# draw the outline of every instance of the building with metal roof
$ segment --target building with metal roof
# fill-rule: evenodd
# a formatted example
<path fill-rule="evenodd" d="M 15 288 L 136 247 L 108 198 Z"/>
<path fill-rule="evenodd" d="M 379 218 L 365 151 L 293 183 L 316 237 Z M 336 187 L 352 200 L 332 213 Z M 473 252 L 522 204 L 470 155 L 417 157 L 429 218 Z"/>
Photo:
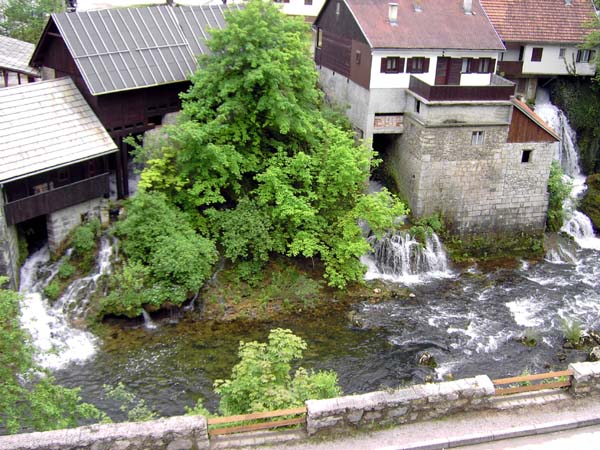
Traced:
<path fill-rule="evenodd" d="M 177 6 L 163 5 L 52 14 L 31 59 L 31 64 L 41 68 L 45 78 L 64 76 L 71 77 L 120 149 L 117 165 L 117 188 L 119 196 L 128 196 L 127 180 L 129 148 L 122 140 L 126 136 L 140 134 L 161 124 L 165 114 L 178 111 L 181 107 L 179 94 L 189 88 L 191 74 L 196 70 L 198 57 L 209 52 L 206 42 L 211 29 L 221 29 L 226 26 L 225 13 L 229 10 L 238 10 L 242 6 L 221 4 L 206 6 Z"/>
<path fill-rule="evenodd" d="M 2 79 L 4 87 L 11 85 L 25 83 L 34 81 L 40 77 L 40 71 L 28 65 L 35 48 L 33 44 L 15 39 L 5 36 L 0 36 L 0 75 Z"/>
<path fill-rule="evenodd" d="M 119 150 L 71 79 L 66 77 L 0 89 L 0 197 L 0 274 L 8 274 L 14 281 L 17 272 L 16 263 L 18 259 L 17 236 L 20 228 L 23 234 L 32 227 L 42 231 L 48 238 L 51 248 L 56 248 L 71 229 L 81 221 L 82 215 L 99 213 L 104 197 L 109 195 L 109 166 L 115 163 L 110 161 Z"/>

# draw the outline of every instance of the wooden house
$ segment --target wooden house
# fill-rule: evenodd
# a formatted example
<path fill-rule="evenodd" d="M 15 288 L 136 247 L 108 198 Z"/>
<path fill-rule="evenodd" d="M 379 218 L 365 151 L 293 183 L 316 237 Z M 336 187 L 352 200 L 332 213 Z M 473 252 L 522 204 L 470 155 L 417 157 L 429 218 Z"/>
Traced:
<path fill-rule="evenodd" d="M 498 70 L 504 76 L 516 82 L 518 92 L 530 99 L 535 99 L 538 79 L 570 75 L 591 76 L 595 74 L 595 51 L 582 49 L 581 45 L 585 42 L 586 36 L 591 30 L 587 25 L 596 14 L 594 2 L 589 0 L 523 0 L 517 1 L 495 0 L 481 0 L 482 5 L 494 27 L 506 46 L 506 51 L 501 54 Z"/>
<path fill-rule="evenodd" d="M 8 275 L 14 281 L 17 277 L 18 250 L 17 235 L 25 236 L 25 232 L 34 231 L 47 238 L 51 249 L 56 249 L 72 228 L 81 222 L 83 216 L 98 215 L 109 192 L 109 178 L 108 159 L 119 150 L 70 78 L 57 79 L 0 89 L 0 207 L 0 273 Z"/>
<path fill-rule="evenodd" d="M 0 87 L 5 87 L 29 83 L 39 80 L 40 74 L 38 70 L 28 65 L 35 48 L 33 44 L 4 36 L 0 36 Z"/>
<path fill-rule="evenodd" d="M 117 188 L 119 196 L 128 196 L 128 146 L 122 142 L 125 136 L 140 134 L 162 123 L 164 114 L 180 110 L 181 103 L 178 94 L 188 89 L 190 76 L 196 69 L 198 56 L 209 52 L 206 43 L 209 29 L 222 29 L 225 25 L 223 13 L 229 7 L 224 5 L 206 6 L 159 6 L 108 9 L 93 11 L 52 14 L 32 57 L 31 64 L 41 68 L 44 78 L 70 76 L 120 149 L 115 168 L 117 173 Z M 234 4 L 231 8 L 240 8 Z"/>

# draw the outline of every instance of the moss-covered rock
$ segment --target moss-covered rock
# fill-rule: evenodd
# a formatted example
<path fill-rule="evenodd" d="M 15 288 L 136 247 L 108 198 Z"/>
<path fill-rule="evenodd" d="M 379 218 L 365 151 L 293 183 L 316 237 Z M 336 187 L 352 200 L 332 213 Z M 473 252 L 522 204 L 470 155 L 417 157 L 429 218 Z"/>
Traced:
<path fill-rule="evenodd" d="M 591 220 L 596 232 L 600 231 L 600 174 L 592 174 L 587 179 L 588 188 L 580 203 L 580 208 Z"/>

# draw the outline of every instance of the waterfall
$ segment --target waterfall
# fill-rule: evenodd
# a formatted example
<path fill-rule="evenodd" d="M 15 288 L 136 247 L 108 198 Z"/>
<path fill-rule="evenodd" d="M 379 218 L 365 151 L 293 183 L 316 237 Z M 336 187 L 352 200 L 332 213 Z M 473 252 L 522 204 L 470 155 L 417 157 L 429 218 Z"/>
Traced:
<path fill-rule="evenodd" d="M 142 314 L 144 322 L 144 328 L 149 329 L 147 330 L 155 329 L 158 327 L 157 326 L 151 319 L 150 315 L 147 311 L 142 309 Z"/>
<path fill-rule="evenodd" d="M 97 282 L 101 275 L 110 273 L 113 242 L 104 236 L 101 240 L 98 261 L 92 274 L 74 281 L 67 287 L 63 294 L 52 305 L 43 294 L 43 289 L 56 275 L 62 260 L 49 265 L 50 255 L 47 245 L 30 256 L 21 269 L 20 293 L 22 294 L 21 305 L 21 323 L 31 336 L 33 345 L 37 350 L 36 359 L 43 367 L 57 369 L 71 362 L 83 362 L 95 353 L 96 341 L 91 333 L 73 326 L 75 322 L 82 320 L 90 294 L 97 290 Z"/>
<path fill-rule="evenodd" d="M 395 232 L 378 239 L 374 236 L 367 238 L 374 251 L 360 259 L 368 268 L 365 278 L 368 280 L 373 279 L 383 279 L 407 284 L 421 282 L 426 279 L 452 276 L 448 268 L 446 253 L 438 236 L 434 233 L 427 237 L 423 245 L 407 232 Z"/>
<path fill-rule="evenodd" d="M 558 154 L 554 156 L 560 163 L 565 174 L 570 180 L 573 186 L 570 197 L 566 199 L 563 207 L 566 214 L 566 218 L 561 230 L 570 235 L 581 248 L 600 250 L 600 239 L 595 237 L 590 219 L 584 214 L 576 210 L 577 200 L 586 189 L 585 178 L 581 173 L 577 148 L 576 135 L 563 111 L 551 103 L 548 91 L 544 89 L 538 89 L 535 112 L 557 132 L 561 138 Z M 566 258 L 562 259 L 559 250 L 547 255 L 547 259 L 554 262 L 572 262 L 574 258 L 569 254 Z"/>

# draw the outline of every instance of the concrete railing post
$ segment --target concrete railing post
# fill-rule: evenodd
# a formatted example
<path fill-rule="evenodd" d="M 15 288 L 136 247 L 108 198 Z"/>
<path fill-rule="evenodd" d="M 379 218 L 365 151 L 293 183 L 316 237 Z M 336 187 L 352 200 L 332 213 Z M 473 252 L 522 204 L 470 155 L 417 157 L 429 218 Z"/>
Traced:
<path fill-rule="evenodd" d="M 596 393 L 600 392 L 600 362 L 583 362 L 579 363 L 573 363 L 569 365 L 569 369 L 573 372 L 572 384 L 570 390 L 573 395 L 577 397 L 583 396 L 592 393 Z"/>

